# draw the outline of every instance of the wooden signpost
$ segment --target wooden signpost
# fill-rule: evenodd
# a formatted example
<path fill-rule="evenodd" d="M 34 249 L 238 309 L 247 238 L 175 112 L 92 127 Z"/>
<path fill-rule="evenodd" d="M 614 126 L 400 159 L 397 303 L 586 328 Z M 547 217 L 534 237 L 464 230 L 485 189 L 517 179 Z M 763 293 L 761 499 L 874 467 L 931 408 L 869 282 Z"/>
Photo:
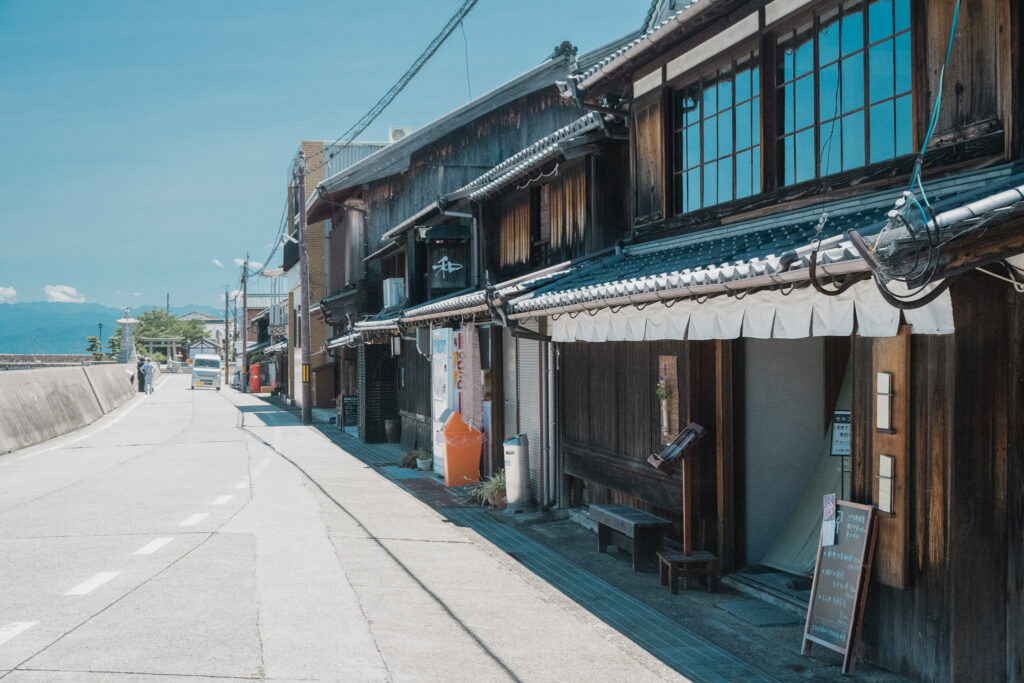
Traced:
<path fill-rule="evenodd" d="M 823 547 L 820 540 L 803 639 L 802 655 L 809 655 L 813 644 L 818 644 L 841 653 L 844 657 L 842 670 L 845 675 L 853 672 L 863 615 L 874 548 L 875 523 L 873 506 L 837 501 L 835 545 Z"/>

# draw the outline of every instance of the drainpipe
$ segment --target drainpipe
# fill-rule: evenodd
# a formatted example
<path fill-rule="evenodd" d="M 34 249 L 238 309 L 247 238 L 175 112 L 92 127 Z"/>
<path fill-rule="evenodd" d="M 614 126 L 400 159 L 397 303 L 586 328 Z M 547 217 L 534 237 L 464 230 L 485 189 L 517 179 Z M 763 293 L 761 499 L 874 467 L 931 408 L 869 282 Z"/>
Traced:
<path fill-rule="evenodd" d="M 538 461 L 540 465 L 539 480 L 539 497 L 538 504 L 543 509 L 549 505 L 550 499 L 548 482 L 549 460 L 549 423 L 547 418 L 549 414 L 549 407 L 547 387 L 547 343 L 540 343 L 538 351 L 540 368 L 540 387 L 541 410 L 540 439 Z"/>
<path fill-rule="evenodd" d="M 556 508 L 562 506 L 559 470 L 557 459 L 558 447 L 558 431 L 556 393 L 556 377 L 557 353 L 555 344 L 550 342 L 545 344 L 547 351 L 546 361 L 547 397 L 547 449 L 548 465 L 547 470 L 549 491 L 548 500 L 553 502 Z"/>

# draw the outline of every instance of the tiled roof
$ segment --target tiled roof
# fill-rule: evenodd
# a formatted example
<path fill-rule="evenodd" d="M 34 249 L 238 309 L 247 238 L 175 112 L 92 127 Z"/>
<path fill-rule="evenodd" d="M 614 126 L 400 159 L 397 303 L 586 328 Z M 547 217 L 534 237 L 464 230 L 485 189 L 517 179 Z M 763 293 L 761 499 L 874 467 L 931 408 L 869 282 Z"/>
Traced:
<path fill-rule="evenodd" d="M 886 216 L 900 192 L 889 190 L 851 199 L 833 202 L 692 234 L 626 247 L 618 254 L 600 260 L 511 303 L 514 317 L 539 311 L 594 303 L 597 307 L 630 302 L 631 296 L 653 301 L 658 293 L 673 291 L 673 297 L 705 294 L 712 286 L 718 290 L 743 289 L 793 279 L 790 272 L 806 270 L 821 214 L 828 212 L 817 262 L 833 274 L 868 269 L 844 233 L 852 228 L 862 235 L 878 234 L 886 222 Z M 1020 182 L 1019 169 L 1007 166 L 928 182 L 928 192 L 936 211 L 945 211 L 992 194 L 995 188 L 1005 189 Z M 798 279 L 805 280 L 807 274 L 803 271 Z"/>
<path fill-rule="evenodd" d="M 441 203 L 447 203 L 467 196 L 474 201 L 485 198 L 507 184 L 518 178 L 524 173 L 557 156 L 560 152 L 560 147 L 567 141 L 604 126 L 604 121 L 601 115 L 596 112 L 589 112 L 584 116 L 537 141 L 496 166 L 456 191 L 441 197 Z"/>
<path fill-rule="evenodd" d="M 610 77 L 617 71 L 636 60 L 687 21 L 716 1 L 714 0 L 693 0 L 676 12 L 668 16 L 665 20 L 649 29 L 637 38 L 625 44 L 585 70 L 567 77 L 575 82 L 578 90 L 584 91 L 596 85 L 606 77 Z"/>

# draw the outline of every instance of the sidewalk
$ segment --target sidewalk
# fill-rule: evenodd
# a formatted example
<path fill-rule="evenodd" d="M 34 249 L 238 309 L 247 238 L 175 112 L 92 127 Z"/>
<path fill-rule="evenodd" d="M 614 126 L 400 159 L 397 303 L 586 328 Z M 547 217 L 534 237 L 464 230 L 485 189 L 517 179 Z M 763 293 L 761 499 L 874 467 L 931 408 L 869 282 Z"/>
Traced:
<path fill-rule="evenodd" d="M 396 444 L 366 444 L 331 424 L 314 419 L 314 427 L 339 447 L 458 525 L 476 532 L 540 579 L 646 650 L 680 674 L 693 680 L 764 681 L 849 681 L 841 672 L 841 655 L 817 647 L 810 658 L 799 655 L 804 618 L 724 586 L 719 593 L 709 594 L 703 586 L 674 596 L 660 584 L 656 573 L 633 573 L 629 556 L 623 553 L 597 553 L 595 534 L 586 527 L 586 512 L 579 510 L 511 516 L 468 504 L 466 487 L 448 489 L 431 473 L 397 467 L 404 451 Z M 856 679 L 875 682 L 907 680 L 873 667 L 863 660 L 857 662 Z M 298 408 L 281 406 L 296 414 Z"/>

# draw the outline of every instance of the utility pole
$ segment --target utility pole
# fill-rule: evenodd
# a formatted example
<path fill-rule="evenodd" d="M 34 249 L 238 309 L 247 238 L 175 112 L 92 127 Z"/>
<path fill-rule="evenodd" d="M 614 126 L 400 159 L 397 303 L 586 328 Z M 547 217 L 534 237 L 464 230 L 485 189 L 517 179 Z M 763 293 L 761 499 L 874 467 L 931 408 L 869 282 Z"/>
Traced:
<path fill-rule="evenodd" d="M 229 322 L 228 311 L 229 293 L 226 289 L 225 293 L 224 324 L 224 344 L 223 348 L 224 352 L 224 378 L 225 384 L 229 379 L 229 342 Z"/>
<path fill-rule="evenodd" d="M 300 307 L 301 315 L 300 327 L 301 345 L 302 423 L 309 426 L 312 422 L 310 372 L 310 325 L 309 302 L 309 267 L 306 246 L 306 224 L 307 220 L 305 190 L 305 155 L 300 149 L 297 161 L 297 186 L 299 203 L 299 242 L 301 301 Z"/>
<path fill-rule="evenodd" d="M 247 347 L 248 328 L 247 285 L 248 266 L 249 254 L 247 253 L 243 268 L 242 281 L 243 302 L 242 309 L 242 328 L 241 332 L 242 346 L 242 371 L 248 373 L 248 367 L 249 365 Z M 248 383 L 240 378 L 240 389 L 244 394 L 246 391 L 246 387 Z M 245 379 L 248 379 L 247 374 Z"/>

